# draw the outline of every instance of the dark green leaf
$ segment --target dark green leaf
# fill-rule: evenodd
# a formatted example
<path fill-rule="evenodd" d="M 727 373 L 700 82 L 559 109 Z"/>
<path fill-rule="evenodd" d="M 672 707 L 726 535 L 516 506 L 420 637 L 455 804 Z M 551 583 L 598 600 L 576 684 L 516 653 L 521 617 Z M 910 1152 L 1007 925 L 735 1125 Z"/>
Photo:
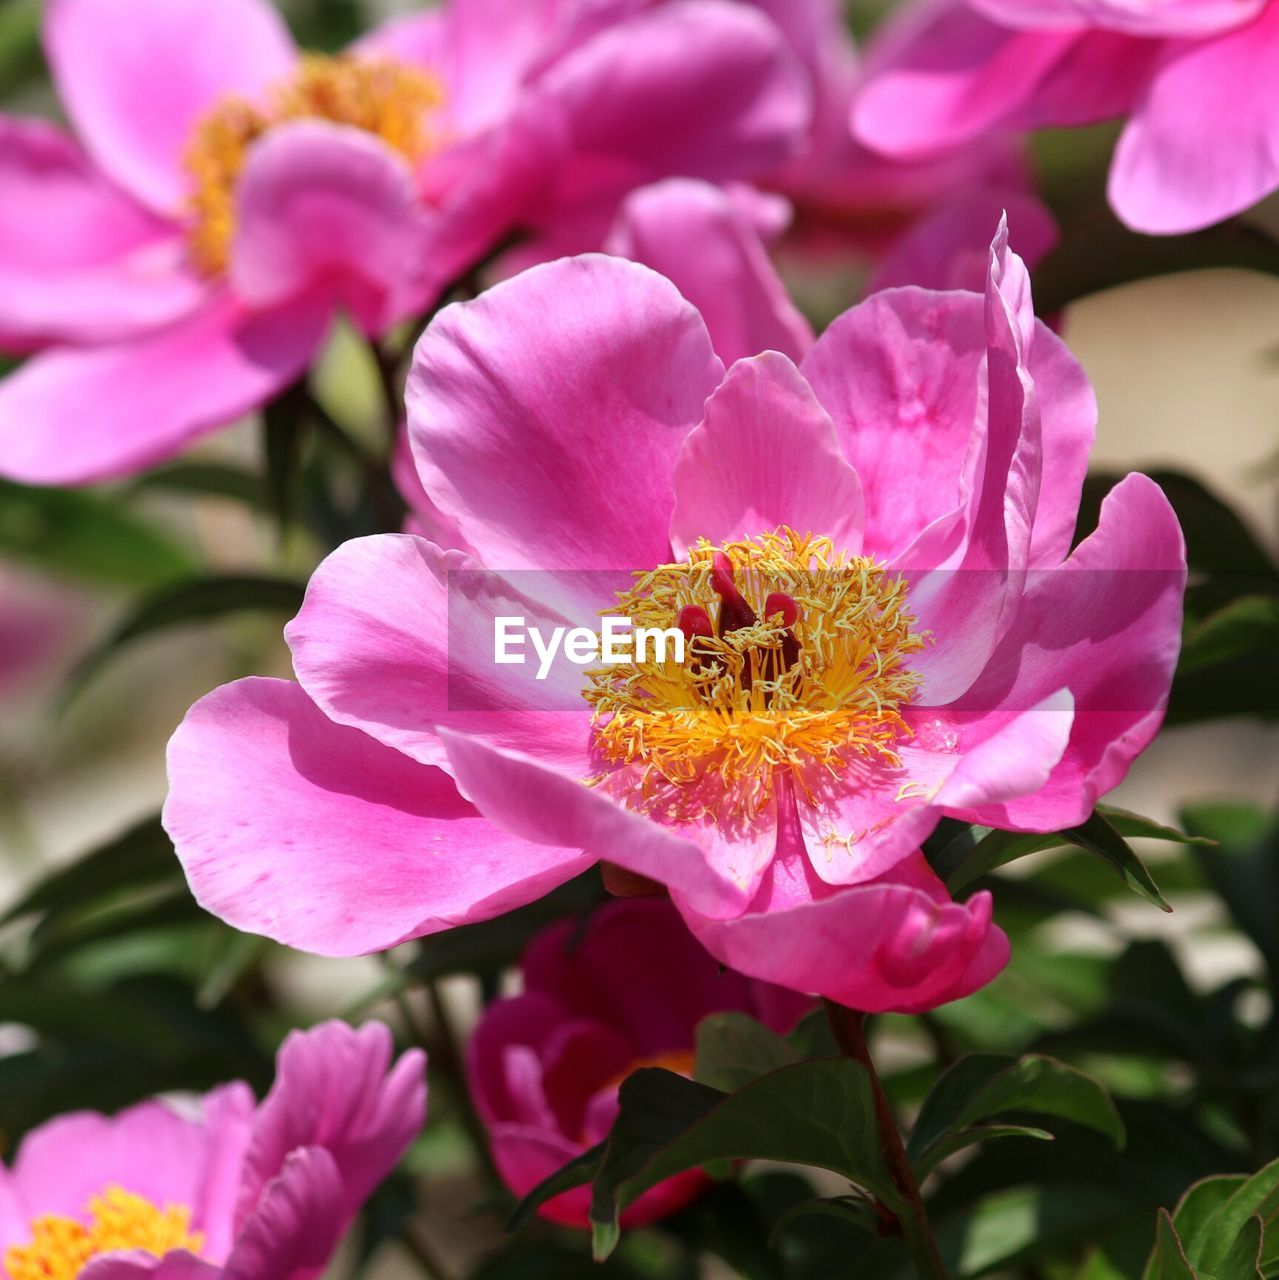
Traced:
<path fill-rule="evenodd" d="M 80 908 L 106 895 L 125 890 L 135 891 L 159 884 L 169 884 L 180 880 L 180 870 L 169 839 L 156 816 L 142 821 L 119 836 L 67 866 L 49 874 L 7 911 L 0 923 L 7 923 L 28 915 Z"/>
<path fill-rule="evenodd" d="M 943 1074 L 926 1099 L 908 1142 L 908 1153 L 924 1175 L 956 1147 L 949 1145 L 954 1138 L 994 1117 L 1011 1113 L 1025 1113 L 1063 1118 L 1101 1133 L 1121 1148 L 1124 1140 L 1124 1127 L 1106 1089 L 1093 1078 L 1057 1060 L 1040 1055 L 1029 1055 L 1019 1058 L 994 1054 L 973 1054 L 962 1059 Z"/>
<path fill-rule="evenodd" d="M 1221 1280 L 1234 1280 L 1223 1273 L 1223 1268 L 1235 1249 L 1238 1238 L 1248 1230 L 1249 1221 L 1255 1217 L 1267 1223 L 1279 1212 L 1279 1159 L 1242 1182 L 1206 1223 L 1192 1244 L 1187 1241 L 1189 1254 L 1198 1269 Z M 1255 1249 L 1252 1255 L 1254 1263 L 1257 1255 Z"/>
<path fill-rule="evenodd" d="M 795 1062 L 797 1058 L 795 1051 L 784 1038 L 743 1013 L 732 1011 L 708 1015 L 696 1028 L 696 1061 L 694 1079 L 724 1092 L 733 1092 L 761 1076 Z"/>
<path fill-rule="evenodd" d="M 215 463 L 181 462 L 145 474 L 132 483 L 133 492 L 155 490 L 200 496 L 227 498 L 256 509 L 263 509 L 266 504 L 266 491 L 261 477 L 241 468 Z"/>
<path fill-rule="evenodd" d="M 789 1207 L 776 1221 L 773 1230 L 774 1242 L 793 1223 L 803 1218 L 828 1217 L 848 1224 L 873 1234 L 878 1234 L 880 1222 L 872 1207 L 864 1198 L 849 1195 L 837 1197 L 807 1200 Z"/>
<path fill-rule="evenodd" d="M 1263 1224 L 1259 1216 L 1253 1216 L 1247 1220 L 1222 1258 L 1207 1273 L 1215 1280 L 1262 1280 L 1260 1261 L 1262 1250 Z"/>
<path fill-rule="evenodd" d="M 597 1253 L 606 1255 L 617 1241 L 619 1212 L 649 1188 L 678 1172 L 723 1160 L 762 1159 L 813 1166 L 838 1172 L 890 1204 L 899 1204 L 898 1194 L 883 1164 L 868 1078 L 859 1063 L 845 1059 L 819 1059 L 789 1066 L 758 1079 L 730 1096 L 657 1068 L 638 1070 L 624 1081 L 619 1092 L 620 1109 L 610 1137 L 604 1163 L 595 1179 L 592 1208 Z"/>
<path fill-rule="evenodd" d="M 1161 1280 L 1200 1280 L 1187 1259 L 1182 1243 L 1166 1210 L 1161 1209 L 1157 1218 L 1155 1257 Z"/>
<path fill-rule="evenodd" d="M 1275 663 L 1279 654 L 1279 598 L 1263 596 L 1244 596 L 1233 601 L 1208 616 L 1191 629 L 1185 638 L 1178 669 L 1181 674 L 1252 656 L 1264 657 Z"/>
<path fill-rule="evenodd" d="M 1070 842 L 1100 857 L 1117 871 L 1132 890 L 1166 912 L 1171 911 L 1150 874 L 1124 839 L 1110 822 L 1099 812 L 1095 812 L 1083 825 L 1061 832 Z"/>
<path fill-rule="evenodd" d="M 1010 1137 L 1027 1138 L 1044 1141 L 1053 1141 L 1054 1135 L 1046 1130 L 1022 1125 L 1005 1124 L 1001 1125 L 979 1125 L 969 1126 L 947 1134 L 936 1141 L 916 1165 L 916 1176 L 922 1181 L 947 1159 L 958 1152 L 976 1144 Z"/>
<path fill-rule="evenodd" d="M 74 696 L 113 655 L 135 640 L 171 627 L 204 621 L 243 611 L 267 611 L 290 616 L 300 609 L 306 591 L 302 584 L 284 579 L 244 576 L 229 576 L 192 579 L 156 591 L 144 598 L 109 636 L 84 658 L 68 680 L 67 698 Z"/>
<path fill-rule="evenodd" d="M 99 496 L 85 491 L 29 488 L 0 479 L 0 554 L 48 572 L 111 586 L 152 587 L 189 574 L 196 568 L 193 557 L 159 530 Z"/>
<path fill-rule="evenodd" d="M 512 1213 L 507 1223 L 507 1231 L 512 1232 L 520 1230 L 530 1221 L 540 1206 L 561 1193 L 590 1183 L 605 1158 L 606 1143 L 602 1142 L 585 1151 L 537 1185 L 521 1200 Z"/>
<path fill-rule="evenodd" d="M 1215 841 L 1217 846 L 1197 849 L 1195 853 L 1208 879 L 1238 925 L 1257 946 L 1273 975 L 1279 974 L 1279 823 L 1255 808 L 1242 805 L 1210 804 L 1187 807 L 1180 815 L 1182 823 L 1191 831 Z"/>
<path fill-rule="evenodd" d="M 1246 1181 L 1246 1175 L 1217 1175 L 1196 1181 L 1182 1196 L 1170 1217 L 1178 1239 L 1191 1244 L 1201 1238 L 1208 1222 L 1237 1189 Z M 1157 1249 L 1152 1248 L 1143 1276 L 1143 1280 L 1163 1280 Z"/>

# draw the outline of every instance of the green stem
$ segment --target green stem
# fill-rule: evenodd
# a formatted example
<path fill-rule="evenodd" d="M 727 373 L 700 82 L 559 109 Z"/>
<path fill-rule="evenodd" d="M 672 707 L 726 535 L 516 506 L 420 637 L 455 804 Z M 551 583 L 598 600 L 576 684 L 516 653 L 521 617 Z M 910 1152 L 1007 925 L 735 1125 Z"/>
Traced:
<path fill-rule="evenodd" d="M 947 1272 L 938 1250 L 916 1178 L 905 1149 L 899 1127 L 871 1057 L 865 1034 L 865 1015 L 827 999 L 823 1001 L 834 1038 L 842 1053 L 861 1064 L 866 1071 L 871 1085 L 876 1123 L 880 1134 L 882 1153 L 888 1170 L 904 1206 L 902 1211 L 894 1214 L 921 1280 L 948 1280 Z"/>

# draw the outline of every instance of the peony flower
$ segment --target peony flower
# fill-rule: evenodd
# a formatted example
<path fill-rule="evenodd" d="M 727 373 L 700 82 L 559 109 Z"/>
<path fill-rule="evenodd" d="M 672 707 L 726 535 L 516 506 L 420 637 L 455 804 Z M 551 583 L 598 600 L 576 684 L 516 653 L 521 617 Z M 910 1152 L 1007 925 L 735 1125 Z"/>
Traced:
<path fill-rule="evenodd" d="M 851 117 L 859 140 L 895 158 L 935 154 L 998 130 L 1082 125 L 1126 116 L 1110 172 L 1109 200 L 1121 219 L 1136 230 L 1157 234 L 1189 233 L 1238 213 L 1279 187 L 1279 96 L 1270 91 L 1279 54 L 1279 4 L 1268 0 L 1189 0 L 1139 5 L 1127 0 L 940 0 L 910 10 L 891 37 L 892 49 L 860 92 Z"/>
<path fill-rule="evenodd" d="M 9 1168 L 0 1166 L 0 1251 L 9 1280 L 303 1280 L 319 1275 L 358 1209 L 398 1161 L 424 1124 L 426 1105 L 425 1058 L 413 1049 L 391 1066 L 392 1038 L 384 1025 L 370 1022 L 357 1031 L 337 1021 L 288 1036 L 278 1054 L 275 1083 L 260 1106 L 242 1082 L 220 1086 L 191 1107 L 153 1099 L 110 1117 L 85 1111 L 61 1116 L 28 1133 Z"/>
<path fill-rule="evenodd" d="M 795 146 L 809 118 L 807 89 L 791 54 L 763 15 L 722 0 L 693 0 L 651 12 L 533 4 L 520 0 L 453 0 L 442 9 L 391 23 L 337 58 L 299 54 L 269 0 L 53 0 L 46 12 L 45 40 L 54 78 L 79 140 L 40 120 L 0 118 L 0 346 L 35 356 L 0 385 L 0 473 L 28 483 L 83 483 L 125 475 L 178 453 L 188 442 L 259 407 L 305 373 L 339 307 L 369 336 L 423 312 L 447 285 L 516 232 L 559 221 L 581 205 L 606 209 L 633 187 L 676 172 L 726 180 L 773 169 Z"/>
<path fill-rule="evenodd" d="M 879 293 L 836 320 L 798 365 L 770 351 L 723 368 L 699 313 L 663 278 L 636 264 L 591 255 L 538 267 L 438 316 L 419 343 L 408 390 L 411 442 L 424 492 L 470 553 L 404 534 L 352 540 L 321 564 L 287 633 L 299 682 L 248 679 L 214 691 L 194 707 L 170 743 L 166 824 L 199 902 L 238 927 L 327 955 L 367 951 L 501 912 L 540 895 L 599 858 L 666 885 L 694 935 L 738 972 L 869 1010 L 925 1008 L 968 993 L 997 973 L 1008 953 L 986 893 L 952 904 L 918 852 L 942 816 L 1042 832 L 1081 823 L 1157 731 L 1178 650 L 1185 561 L 1179 527 L 1159 488 L 1134 474 L 1109 494 L 1096 531 L 1070 551 L 1096 409 L 1089 383 L 1058 337 L 1033 318 L 1027 274 L 1001 232 L 990 253 L 985 295 L 904 289 Z M 601 611 L 682 631 L 693 660 L 671 666 L 653 656 L 591 675 L 562 664 L 547 676 L 495 661 L 496 618 L 515 615 L 540 632 L 598 622 Z"/>
<path fill-rule="evenodd" d="M 518 1197 L 607 1135 L 617 1111 L 620 1080 L 642 1066 L 661 1066 L 685 1075 L 693 1073 L 696 1025 L 709 1014 L 729 1010 L 744 1012 L 780 1033 L 788 1032 L 807 1007 L 808 1000 L 724 970 L 694 940 L 667 899 L 640 898 L 606 904 L 585 924 L 565 919 L 541 931 L 528 945 L 520 962 L 524 992 L 488 1005 L 466 1049 L 468 1076 L 474 1102 L 490 1134 L 495 1161 L 507 1184 Z M 691 1201 L 709 1182 L 696 1170 L 667 1180 L 643 1195 L 623 1216 L 627 1226 L 652 1222 Z M 570 1225 L 587 1225 L 590 1188 L 578 1188 L 547 1201 L 541 1216 Z"/>

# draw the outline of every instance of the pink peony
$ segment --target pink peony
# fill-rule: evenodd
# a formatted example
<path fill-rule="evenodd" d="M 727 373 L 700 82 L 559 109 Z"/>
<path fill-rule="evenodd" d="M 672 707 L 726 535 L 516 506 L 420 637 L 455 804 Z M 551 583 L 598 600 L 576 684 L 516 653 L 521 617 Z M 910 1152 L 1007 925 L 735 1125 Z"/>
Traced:
<path fill-rule="evenodd" d="M 0 1167 L 0 1254 L 9 1280 L 303 1280 L 319 1275 L 360 1206 L 395 1165 L 424 1124 L 426 1108 L 425 1058 L 415 1049 L 391 1065 L 392 1043 L 387 1027 L 371 1022 L 357 1031 L 337 1021 L 288 1036 L 277 1057 L 276 1081 L 260 1106 L 242 1082 L 221 1086 L 191 1106 L 149 1100 L 110 1118 L 88 1111 L 61 1116 L 32 1131 L 22 1143 L 10 1168 Z"/>
<path fill-rule="evenodd" d="M 0 473 L 29 483 L 83 483 L 124 475 L 176 454 L 187 442 L 260 406 L 302 375 L 324 341 L 335 308 L 343 308 L 371 336 L 423 311 L 446 284 L 516 232 L 563 220 L 579 207 L 608 208 L 631 188 L 675 172 L 725 180 L 771 170 L 794 149 L 809 118 L 808 92 L 794 58 L 763 15 L 724 0 L 693 0 L 652 11 L 562 0 L 453 0 L 442 9 L 391 23 L 340 58 L 300 56 L 269 0 L 51 0 L 44 34 L 54 78 L 80 141 L 42 120 L 0 118 L 0 346 L 34 358 L 0 385 Z"/>
<path fill-rule="evenodd" d="M 917 850 L 942 816 L 1031 831 L 1079 824 L 1157 731 L 1178 650 L 1185 563 L 1180 529 L 1159 488 L 1133 474 L 1107 498 L 1097 532 L 1069 551 L 1096 414 L 1090 385 L 1060 340 L 1032 317 L 1027 274 L 1001 233 L 990 254 L 986 294 L 883 291 L 839 318 L 797 365 L 775 351 L 738 361 L 726 374 L 701 317 L 667 280 L 638 265 L 593 255 L 538 267 L 438 316 L 418 345 L 408 396 L 412 445 L 425 495 L 469 553 L 403 534 L 347 542 L 321 565 L 287 634 L 300 683 L 255 679 L 224 686 L 196 704 L 170 743 L 166 821 L 198 901 L 235 925 L 321 954 L 351 954 L 497 914 L 538 896 L 601 858 L 666 885 L 692 930 L 714 955 L 742 973 L 870 1010 L 925 1008 L 968 993 L 997 973 L 1008 953 L 986 893 L 952 904 Z M 663 664 L 610 668 L 601 678 L 558 667 L 551 681 L 494 661 L 495 616 L 519 615 L 538 629 L 597 620 L 601 610 L 684 630 L 699 657 L 668 675 Z"/>
<path fill-rule="evenodd" d="M 1279 90 L 1274 72 L 1279 60 L 1279 4 L 1268 0 L 1178 0 L 1150 5 L 1124 0 L 928 0 L 908 12 L 891 37 L 893 48 L 861 91 L 853 111 L 853 129 L 861 141 L 896 158 L 930 155 L 970 143 L 994 130 L 1081 125 L 1126 116 L 1110 173 L 1109 199 L 1122 221 L 1142 232 L 1164 234 L 1194 231 L 1248 208 L 1279 186 Z"/>
<path fill-rule="evenodd" d="M 667 899 L 649 898 L 608 903 L 584 926 L 573 920 L 560 921 L 535 936 L 521 959 L 523 994 L 490 1004 L 476 1028 L 466 1053 L 472 1097 L 489 1131 L 497 1167 L 513 1192 L 521 1197 L 553 1172 L 607 1135 L 617 1111 L 617 1090 L 622 1078 L 642 1066 L 659 1066 L 691 1076 L 697 1024 L 709 1014 L 729 1010 L 744 1012 L 780 1033 L 788 1032 L 809 1004 L 805 998 L 724 970 L 694 940 Z M 683 1206 L 708 1184 L 699 1171 L 676 1176 L 645 1193 L 623 1217 L 628 1226 L 649 1223 Z M 584 1226 L 588 1221 L 589 1188 L 579 1188 L 549 1200 L 540 1212 L 553 1221 Z"/>

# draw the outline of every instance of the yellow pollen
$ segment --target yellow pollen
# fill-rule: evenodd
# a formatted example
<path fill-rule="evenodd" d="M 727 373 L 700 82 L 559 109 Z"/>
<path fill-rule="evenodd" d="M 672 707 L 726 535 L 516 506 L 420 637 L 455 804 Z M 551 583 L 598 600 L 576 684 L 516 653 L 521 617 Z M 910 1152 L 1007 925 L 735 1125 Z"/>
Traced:
<path fill-rule="evenodd" d="M 32 1221 L 30 1243 L 9 1247 L 4 1256 L 4 1271 L 9 1280 L 73 1280 L 93 1257 L 115 1251 L 141 1250 L 158 1258 L 178 1248 L 197 1254 L 203 1245 L 202 1235 L 189 1232 L 190 1209 L 168 1205 L 163 1211 L 145 1199 L 114 1185 L 88 1202 L 89 1225 L 71 1218 L 49 1215 Z"/>
<path fill-rule="evenodd" d="M 928 641 L 906 609 L 906 584 L 868 558 L 838 553 L 830 540 L 782 528 L 759 537 L 715 547 L 703 540 L 690 552 L 687 564 L 669 564 L 640 575 L 611 612 L 630 617 L 635 627 L 671 628 L 684 607 L 696 604 L 717 622 L 721 603 L 711 580 L 714 555 L 722 551 L 730 561 L 736 586 L 758 614 L 755 624 L 687 643 L 683 664 L 670 655 L 592 671 L 584 695 L 593 706 L 596 747 L 613 766 L 634 766 L 626 801 L 679 822 L 708 817 L 751 821 L 770 803 L 779 776 L 793 776 L 797 795 L 814 805 L 822 778 L 837 778 L 860 760 L 901 764 L 894 745 L 910 733 L 898 710 L 915 695 L 921 680 L 906 664 Z M 777 591 L 792 597 L 799 613 L 790 630 L 799 657 L 787 668 L 782 652 L 788 629 L 781 615 L 761 617 L 766 597 Z M 589 780 L 597 785 L 611 774 Z"/>
<path fill-rule="evenodd" d="M 355 127 L 375 136 L 415 164 L 438 144 L 429 118 L 444 102 L 440 82 L 428 73 L 385 58 L 305 55 L 292 78 L 273 87 L 260 106 L 236 95 L 224 99 L 197 125 L 185 155 L 185 167 L 193 185 L 188 204 L 188 244 L 193 263 L 206 274 L 217 275 L 226 269 L 236 226 L 236 188 L 251 144 L 277 124 L 308 119 L 322 120 Z"/>

